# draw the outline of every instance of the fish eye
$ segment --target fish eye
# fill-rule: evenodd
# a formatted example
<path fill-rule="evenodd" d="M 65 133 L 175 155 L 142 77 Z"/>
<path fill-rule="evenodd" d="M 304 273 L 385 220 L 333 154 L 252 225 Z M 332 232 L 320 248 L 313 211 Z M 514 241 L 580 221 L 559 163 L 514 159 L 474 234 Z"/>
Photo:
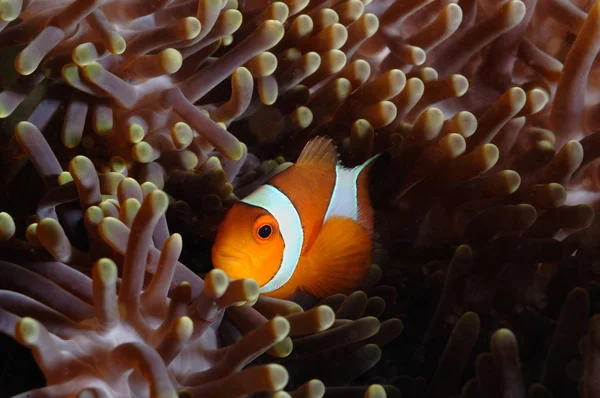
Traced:
<path fill-rule="evenodd" d="M 266 239 L 270 237 L 272 233 L 272 229 L 271 225 L 267 224 L 265 224 L 260 227 L 259 228 L 257 231 L 258 236 L 262 239 Z"/>

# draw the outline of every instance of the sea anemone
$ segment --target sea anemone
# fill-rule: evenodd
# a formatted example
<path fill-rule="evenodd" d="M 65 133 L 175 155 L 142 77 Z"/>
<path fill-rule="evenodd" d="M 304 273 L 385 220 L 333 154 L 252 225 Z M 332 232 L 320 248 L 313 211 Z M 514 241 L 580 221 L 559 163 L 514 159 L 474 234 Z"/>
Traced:
<path fill-rule="evenodd" d="M 402 332 L 402 322 L 390 319 L 380 331 L 380 322 L 374 316 L 362 316 L 365 309 L 348 304 L 337 312 L 338 324 L 327 332 L 337 317 L 331 307 L 323 304 L 306 311 L 293 302 L 259 297 L 258 283 L 249 279 L 230 281 L 222 271 L 213 270 L 202 279 L 177 261 L 183 247 L 180 234 L 170 234 L 162 221 L 169 202 L 168 196 L 148 182 L 142 186 L 130 178 L 123 179 L 117 187 L 118 199 L 107 199 L 95 204 L 89 192 L 103 192 L 90 159 L 78 155 L 69 165 L 75 179 L 49 192 L 59 205 L 60 194 L 75 188 L 75 199 L 85 208 L 85 223 L 90 239 L 88 253 L 73 247 L 59 222 L 55 208 L 38 209 L 38 215 L 47 210 L 48 215 L 27 227 L 27 243 L 16 239 L 13 219 L 5 213 L 0 213 L 0 230 L 4 255 L 0 262 L 2 307 L 0 319 L 1 331 L 32 350 L 36 362 L 44 374 L 47 386 L 23 395 L 70 396 L 86 393 L 96 396 L 176 396 L 183 393 L 195 396 L 241 396 L 262 391 L 281 391 L 284 387 L 298 389 L 297 396 L 321 397 L 326 390 L 322 382 L 310 376 L 319 375 L 336 385 L 347 383 L 375 364 L 379 359 L 381 347 Z M 313 360 L 333 367 L 343 359 L 346 371 L 332 376 L 306 367 Z M 373 386 L 362 388 L 345 387 L 345 393 L 377 397 L 392 387 Z M 17 128 L 40 134 L 33 125 L 23 121 Z M 329 355 L 337 351 L 346 353 L 340 357 Z M 260 356 L 268 350 L 271 360 Z M 286 359 L 294 348 L 294 356 Z M 274 363 L 280 357 L 283 364 Z"/>
<path fill-rule="evenodd" d="M 13 155 L 29 155 L 46 188 L 27 209 L 5 202 L 14 218 L 2 231 L 7 238 L 25 230 L 31 246 L 42 246 L 56 260 L 87 272 L 103 258 L 112 258 L 117 267 L 125 267 L 126 239 L 99 233 L 98 224 L 111 217 L 130 227 L 150 191 L 165 190 L 172 204 L 152 233 L 154 265 L 172 230 L 183 234 L 182 262 L 198 273 L 210 270 L 207 252 L 217 224 L 229 205 L 290 164 L 310 137 L 327 134 L 337 142 L 345 165 L 356 165 L 379 151 L 390 153 L 372 169 L 373 197 L 377 215 L 376 268 L 388 286 L 375 285 L 347 297 L 335 296 L 324 301 L 341 317 L 357 318 L 351 325 L 370 323 L 359 319 L 364 314 L 403 319 L 403 336 L 387 345 L 378 364 L 355 382 L 393 384 L 406 396 L 526 396 L 573 396 L 581 380 L 581 396 L 593 397 L 598 326 L 598 282 L 598 211 L 597 66 L 599 5 L 552 0 L 509 0 L 498 3 L 485 0 L 259 1 L 60 2 L 50 7 L 40 1 L 1 0 L 0 46 L 15 54 L 14 74 L 6 74 L 0 96 L 0 115 L 6 117 L 3 130 L 17 132 L 7 151 L 6 195 L 17 195 L 24 160 L 12 161 Z M 309 380 L 296 375 L 344 374 L 343 369 L 316 367 L 313 345 L 306 357 L 282 359 L 294 389 Z M 333 349 L 330 360 L 376 358 L 372 346 Z M 12 237 L 6 260 L 29 269 L 28 245 Z M 198 279 L 187 267 L 176 266 L 174 283 Z M 398 335 L 399 322 L 390 318 L 380 330 L 391 330 L 389 340 Z M 252 316 L 235 314 L 248 306 L 227 309 L 239 325 Z M 347 383 L 362 371 L 331 380 L 331 385 Z M 300 356 L 303 344 L 293 344 Z M 28 212 L 37 215 L 26 223 Z"/>

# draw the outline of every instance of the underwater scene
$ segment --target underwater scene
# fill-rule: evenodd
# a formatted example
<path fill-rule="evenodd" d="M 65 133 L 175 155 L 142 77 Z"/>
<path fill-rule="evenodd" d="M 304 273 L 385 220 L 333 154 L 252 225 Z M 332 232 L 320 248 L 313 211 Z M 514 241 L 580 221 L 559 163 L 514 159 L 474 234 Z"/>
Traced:
<path fill-rule="evenodd" d="M 0 0 L 0 398 L 209 398 L 250 397 L 261 398 L 600 398 L 600 184 L 600 3 L 588 0 Z"/>

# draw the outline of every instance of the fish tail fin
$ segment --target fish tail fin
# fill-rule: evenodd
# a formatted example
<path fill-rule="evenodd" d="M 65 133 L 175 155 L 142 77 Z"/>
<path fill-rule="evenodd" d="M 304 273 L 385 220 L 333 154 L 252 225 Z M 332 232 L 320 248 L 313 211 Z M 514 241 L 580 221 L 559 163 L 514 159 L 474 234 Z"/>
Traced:
<path fill-rule="evenodd" d="M 325 297 L 333 294 L 342 293 L 348 294 L 360 286 L 367 274 L 371 263 L 371 239 L 363 228 L 355 221 L 349 218 L 333 216 L 326 221 L 307 256 L 307 260 L 301 289 L 310 294 L 317 297 Z"/>

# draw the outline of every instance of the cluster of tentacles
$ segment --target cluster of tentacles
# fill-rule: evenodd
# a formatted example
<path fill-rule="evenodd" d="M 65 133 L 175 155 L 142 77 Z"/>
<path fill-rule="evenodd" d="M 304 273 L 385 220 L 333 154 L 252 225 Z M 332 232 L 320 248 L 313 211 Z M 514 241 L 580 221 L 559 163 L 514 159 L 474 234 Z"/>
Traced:
<path fill-rule="evenodd" d="M 0 263 L 1 331 L 30 348 L 45 377 L 47 386 L 35 391 L 39 396 L 80 396 L 85 392 L 94 396 L 138 396 L 167 397 L 185 393 L 194 396 L 242 396 L 253 393 L 288 389 L 293 396 L 319 397 L 326 392 L 322 379 L 344 396 L 385 397 L 385 388 L 395 390 L 390 386 L 341 387 L 375 364 L 380 358 L 380 348 L 401 333 L 403 326 L 400 320 L 378 321 L 386 303 L 379 300 L 368 310 L 347 302 L 336 313 L 325 303 L 305 311 L 293 302 L 259 297 L 259 285 L 251 279 L 230 281 L 222 271 L 213 270 L 202 279 L 178 261 L 182 248 L 181 235 L 169 233 L 165 217 L 170 198 L 150 182 L 141 185 L 131 178 L 124 178 L 117 186 L 116 196 L 105 192 L 92 163 L 87 157 L 77 156 L 70 161 L 69 170 L 74 179 L 48 192 L 38 209 L 36 219 L 27 229 L 25 242 L 14 236 L 16 226 L 8 213 L 0 213 L 0 229 L 2 256 Z M 86 250 L 78 249 L 71 244 L 61 220 L 82 222 L 89 241 Z M 43 144 L 43 138 L 34 125 L 24 122 L 18 126 L 19 134 L 33 134 Z M 331 374 L 326 369 L 344 364 L 345 371 Z M 331 352 L 344 352 L 342 357 Z"/>
<path fill-rule="evenodd" d="M 114 395 L 127 390 L 158 395 L 183 389 L 202 393 L 241 386 L 230 380 L 252 379 L 252 391 L 287 390 L 292 396 L 320 396 L 325 382 L 329 396 L 401 394 L 405 397 L 494 397 L 510 394 L 517 397 L 597 396 L 598 281 L 598 228 L 599 158 L 597 53 L 600 48 L 600 4 L 555 0 L 378 0 L 274 1 L 242 0 L 78 1 L 2 0 L 0 4 L 1 87 L 0 110 L 4 168 L 1 178 L 6 209 L 1 218 L 2 253 L 2 330 L 32 349 L 47 378 L 49 396 L 92 389 Z M 377 257 L 364 292 L 332 297 L 303 313 L 296 303 L 259 298 L 253 281 L 228 281 L 216 271 L 197 277 L 210 269 L 209 248 L 215 228 L 227 207 L 294 161 L 308 138 L 328 134 L 338 143 L 344 164 L 353 166 L 382 150 L 392 155 L 373 169 L 373 196 L 377 219 Z M 19 183 L 30 159 L 46 187 L 39 189 Z M 89 357 L 78 339 L 103 353 Z M 250 335 L 259 336 L 260 345 L 250 345 Z M 219 390 L 233 396 L 251 391 Z"/>

